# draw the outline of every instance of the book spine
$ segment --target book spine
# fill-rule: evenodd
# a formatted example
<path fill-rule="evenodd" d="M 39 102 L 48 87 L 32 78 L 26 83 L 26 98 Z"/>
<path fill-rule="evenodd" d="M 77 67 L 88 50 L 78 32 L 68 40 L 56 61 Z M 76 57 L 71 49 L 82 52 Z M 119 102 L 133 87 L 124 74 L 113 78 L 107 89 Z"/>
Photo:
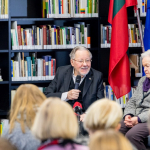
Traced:
<path fill-rule="evenodd" d="M 35 63 L 35 55 L 33 53 L 32 58 L 32 64 L 33 76 L 36 76 L 36 72 Z"/>
<path fill-rule="evenodd" d="M 88 47 L 86 48 L 90 48 L 91 47 L 91 43 L 90 30 L 90 24 L 87 24 L 87 45 Z"/>
<path fill-rule="evenodd" d="M 11 77 L 13 77 L 13 60 L 11 60 Z"/>
<path fill-rule="evenodd" d="M 51 76 L 51 56 L 48 56 L 48 60 L 49 72 L 49 76 Z"/>
<path fill-rule="evenodd" d="M 45 67 L 44 67 L 45 68 L 45 74 L 47 76 L 49 75 L 49 62 L 48 62 L 48 56 L 43 56 L 43 62 L 45 62 Z M 44 63 L 43 63 L 44 64 Z"/>
<path fill-rule="evenodd" d="M 43 25 L 43 45 L 47 45 L 47 41 L 46 43 L 47 39 L 46 41 L 47 37 L 46 30 L 46 25 Z"/>
<path fill-rule="evenodd" d="M 51 76 L 53 76 L 53 59 L 51 59 Z"/>
<path fill-rule="evenodd" d="M 60 15 L 61 13 L 61 0 L 58 0 L 59 12 Z"/>
<path fill-rule="evenodd" d="M 29 77 L 31 77 L 31 57 L 26 57 L 27 64 L 28 76 Z"/>
<path fill-rule="evenodd" d="M 56 26 L 54 24 L 54 45 L 56 45 Z"/>
<path fill-rule="evenodd" d="M 43 76 L 46 76 L 46 62 L 44 58 L 43 61 Z"/>

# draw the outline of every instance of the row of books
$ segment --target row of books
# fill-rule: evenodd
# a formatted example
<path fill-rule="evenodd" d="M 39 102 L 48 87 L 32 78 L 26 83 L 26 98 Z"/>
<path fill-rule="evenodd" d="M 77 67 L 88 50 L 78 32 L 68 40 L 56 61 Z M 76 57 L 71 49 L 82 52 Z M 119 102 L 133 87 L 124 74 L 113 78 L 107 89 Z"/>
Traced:
<path fill-rule="evenodd" d="M 12 22 L 11 31 L 11 36 L 12 50 L 27 49 L 60 49 L 73 48 L 78 45 L 80 45 L 90 48 L 90 24 L 87 24 L 85 28 L 85 22 L 79 22 L 76 24 L 74 24 L 74 27 L 62 27 L 54 25 L 39 25 L 41 26 L 34 25 L 33 24 L 31 28 L 22 28 L 21 25 L 17 25 L 17 21 L 13 21 L 15 22 Z"/>
<path fill-rule="evenodd" d="M 130 69 L 130 76 L 133 77 L 142 77 L 143 76 L 142 69 L 142 61 L 141 56 L 140 56 L 137 54 L 131 54 L 129 55 Z"/>
<path fill-rule="evenodd" d="M 83 17 L 98 17 L 98 0 L 42 0 L 42 17 L 45 18 L 63 18 L 78 17 L 76 18 Z"/>
<path fill-rule="evenodd" d="M 7 19 L 8 17 L 8 0 L 0 0 L 0 19 Z"/>
<path fill-rule="evenodd" d="M 52 80 L 54 78 L 56 71 L 56 59 L 53 58 L 49 55 L 43 56 L 43 58 L 37 58 L 36 54 L 34 53 L 32 53 L 32 56 L 29 56 L 24 58 L 24 56 L 23 55 L 21 60 L 21 53 L 16 53 L 18 54 L 14 57 L 14 61 L 12 58 L 11 63 L 11 73 L 12 81 L 20 81 L 37 80 Z"/>
<path fill-rule="evenodd" d="M 128 28 L 129 42 L 129 47 L 141 47 L 140 36 L 139 28 L 138 28 L 137 24 L 128 24 Z M 112 28 L 111 25 L 105 25 L 104 27 L 102 23 L 101 26 L 101 47 L 104 48 L 110 47 L 111 39 L 111 32 Z M 144 28 L 145 28 L 143 24 L 142 26 L 142 35 L 144 35 Z"/>
<path fill-rule="evenodd" d="M 115 94 L 114 94 L 112 89 L 110 85 L 105 85 L 105 82 L 104 85 L 104 90 L 105 98 L 107 98 L 111 100 L 116 101 L 119 105 L 120 103 L 121 108 L 125 108 L 126 104 L 130 98 L 131 98 L 133 94 L 136 89 L 136 87 L 131 87 L 131 91 L 127 94 L 118 99 L 116 98 Z"/>
<path fill-rule="evenodd" d="M 146 16 L 147 8 L 147 0 L 137 0 L 138 4 L 139 15 L 142 17 Z M 135 16 L 137 16 L 135 12 L 134 15 Z"/>

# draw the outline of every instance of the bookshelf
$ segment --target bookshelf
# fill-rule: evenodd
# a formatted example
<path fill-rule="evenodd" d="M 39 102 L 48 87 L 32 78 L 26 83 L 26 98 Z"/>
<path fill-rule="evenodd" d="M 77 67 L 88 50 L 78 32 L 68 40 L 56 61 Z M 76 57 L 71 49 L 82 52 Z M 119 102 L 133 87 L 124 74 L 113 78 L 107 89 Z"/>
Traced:
<path fill-rule="evenodd" d="M 37 58 L 40 58 L 45 55 L 50 55 L 54 58 L 56 58 L 56 68 L 60 67 L 58 66 L 68 65 L 70 64 L 69 53 L 71 52 L 72 48 L 64 49 L 56 49 L 58 48 L 52 49 L 26 49 L 12 50 L 11 43 L 11 26 L 12 22 L 17 21 L 17 25 L 20 25 L 26 28 L 26 27 L 34 25 L 43 25 L 48 24 L 60 26 L 72 26 L 76 23 L 81 22 L 85 22 L 85 25 L 90 23 L 91 39 L 91 48 L 88 49 L 93 53 L 92 67 L 94 68 L 98 70 L 99 70 L 100 66 L 99 61 L 99 52 L 100 48 L 99 43 L 100 37 L 98 33 L 99 33 L 99 29 L 100 19 L 99 17 L 95 17 L 73 18 L 42 18 L 41 7 L 42 9 L 42 0 L 10 0 L 8 6 L 8 14 L 9 18 L 7 19 L 0 19 L 0 66 L 2 74 L 3 81 L 1 82 L 0 83 L 0 93 L 1 97 L 0 102 L 0 118 L 5 118 L 7 115 L 10 107 L 11 99 L 11 90 L 12 90 L 16 89 L 19 85 L 23 84 L 28 83 L 34 84 L 41 87 L 45 87 L 49 85 L 50 81 L 49 80 L 31 81 L 12 81 L 11 74 L 11 60 L 18 52 L 22 53 L 29 55 L 32 53 L 37 53 Z"/>
<path fill-rule="evenodd" d="M 46 81 L 12 81 L 11 76 L 11 60 L 12 56 L 19 52 L 29 54 L 36 52 L 39 58 L 45 55 L 50 55 L 54 58 L 56 58 L 56 69 L 60 66 L 69 65 L 70 63 L 69 54 L 72 50 L 71 48 L 65 49 L 36 49 L 32 50 L 30 49 L 16 50 L 12 50 L 11 45 L 11 23 L 17 20 L 17 24 L 26 27 L 26 26 L 39 25 L 49 24 L 53 25 L 54 24 L 60 26 L 72 26 L 78 22 L 84 22 L 91 25 L 90 29 L 91 37 L 91 48 L 89 48 L 93 55 L 92 62 L 92 67 L 97 70 L 101 71 L 103 74 L 104 80 L 108 85 L 108 80 L 109 58 L 110 48 L 101 48 L 100 44 L 101 38 L 101 34 L 100 25 L 102 24 L 106 25 L 108 24 L 107 20 L 108 16 L 109 4 L 109 0 L 99 0 L 99 8 L 98 17 L 74 18 L 42 18 L 41 7 L 41 0 L 10 0 L 8 7 L 8 13 L 9 19 L 0 19 L 0 66 L 2 73 L 3 80 L 0 84 L 0 93 L 1 97 L 0 102 L 0 118 L 4 118 L 7 116 L 11 101 L 11 90 L 16 89 L 19 85 L 23 84 L 28 83 L 34 84 L 41 87 L 45 87 L 49 85 L 50 81 L 44 80 Z M 132 23 L 137 18 L 132 16 L 134 16 L 133 9 L 129 8 L 128 12 L 129 20 Z M 142 51 L 140 47 L 137 48 L 133 47 L 129 49 L 129 53 L 141 53 Z M 134 80 L 138 80 L 138 78 L 130 78 L 134 85 Z M 144 24 L 145 17 L 141 17 Z"/>

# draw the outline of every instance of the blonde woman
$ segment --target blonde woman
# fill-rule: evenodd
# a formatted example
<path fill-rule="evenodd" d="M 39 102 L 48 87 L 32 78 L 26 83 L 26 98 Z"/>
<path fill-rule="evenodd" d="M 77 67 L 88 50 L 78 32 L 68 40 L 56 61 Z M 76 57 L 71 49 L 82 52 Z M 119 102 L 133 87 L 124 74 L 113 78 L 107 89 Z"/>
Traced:
<path fill-rule="evenodd" d="M 46 98 L 44 94 L 39 90 L 37 86 L 30 84 L 26 84 L 22 85 L 18 88 L 14 97 L 10 111 L 10 115 L 9 118 L 10 124 L 4 127 L 3 131 L 2 136 L 6 138 L 20 150 L 31 150 L 38 149 L 36 148 L 40 145 L 40 141 L 33 136 L 32 135 L 30 130 L 32 125 L 34 121 L 35 116 L 40 106 Z"/>
<path fill-rule="evenodd" d="M 120 126 L 120 122 L 122 118 L 122 114 L 123 115 L 121 107 L 116 102 L 106 99 L 102 99 L 95 102 L 88 108 L 86 116 L 84 122 L 84 126 L 87 131 L 91 134 L 98 130 L 108 129 L 111 128 L 117 130 L 119 130 Z"/>
<path fill-rule="evenodd" d="M 107 130 L 98 131 L 93 134 L 90 140 L 90 142 L 89 146 L 90 150 L 133 150 L 132 146 L 128 140 L 129 139 L 127 139 L 119 132 L 111 129 L 107 129 Z"/>
<path fill-rule="evenodd" d="M 52 98 L 48 98 L 42 105 L 35 119 L 35 121 L 32 128 L 32 132 L 36 137 L 42 141 L 43 141 L 42 145 L 40 146 L 38 150 L 73 150 L 71 149 L 78 150 L 87 150 L 87 147 L 82 145 L 80 145 L 74 142 L 73 139 L 75 139 L 77 135 L 78 131 L 78 126 L 77 119 L 71 106 L 66 102 L 60 100 L 60 98 L 56 98 L 50 97 Z"/>

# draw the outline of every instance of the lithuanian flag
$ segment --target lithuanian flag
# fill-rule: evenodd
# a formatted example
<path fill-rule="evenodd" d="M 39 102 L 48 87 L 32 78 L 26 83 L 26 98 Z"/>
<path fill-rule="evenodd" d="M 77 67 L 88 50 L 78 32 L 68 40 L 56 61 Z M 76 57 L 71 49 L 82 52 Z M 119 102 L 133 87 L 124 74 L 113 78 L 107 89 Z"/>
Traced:
<path fill-rule="evenodd" d="M 129 42 L 128 33 L 128 22 L 127 11 L 127 7 L 132 6 L 136 6 L 137 4 L 137 0 L 110 0 L 109 12 L 108 21 L 112 25 L 111 44 L 110 52 L 109 65 L 109 75 L 108 79 L 109 83 L 113 90 L 116 97 L 119 98 L 126 94 L 130 92 L 131 89 L 130 76 L 129 60 L 127 55 L 126 53 L 128 49 Z"/>

